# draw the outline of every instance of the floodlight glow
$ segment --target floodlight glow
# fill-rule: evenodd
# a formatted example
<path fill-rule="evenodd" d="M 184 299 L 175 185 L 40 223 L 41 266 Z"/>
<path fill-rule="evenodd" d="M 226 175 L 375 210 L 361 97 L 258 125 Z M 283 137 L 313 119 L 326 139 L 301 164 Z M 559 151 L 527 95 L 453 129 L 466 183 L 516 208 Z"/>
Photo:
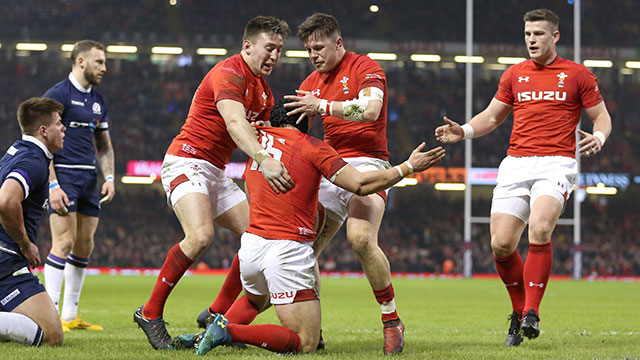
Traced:
<path fill-rule="evenodd" d="M 199 55 L 218 55 L 222 56 L 227 54 L 227 49 L 221 48 L 198 48 L 195 52 Z"/>
<path fill-rule="evenodd" d="M 454 57 L 454 61 L 458 63 L 483 63 L 484 61 L 484 57 L 480 56 L 465 56 L 459 55 Z"/>
<path fill-rule="evenodd" d="M 613 66 L 613 65 L 612 61 L 608 60 L 584 60 L 583 65 L 587 67 L 594 67 L 609 68 Z"/>
<path fill-rule="evenodd" d="M 436 183 L 434 186 L 435 189 L 441 191 L 464 191 L 466 188 L 466 184 L 462 183 Z"/>
<path fill-rule="evenodd" d="M 16 50 L 25 51 L 45 51 L 47 48 L 47 44 L 43 43 L 17 43 L 16 46 Z"/>
<path fill-rule="evenodd" d="M 289 50 L 285 51 L 285 57 L 298 58 L 308 58 L 308 51 L 306 50 Z"/>
<path fill-rule="evenodd" d="M 627 61 L 625 64 L 625 65 L 627 68 L 636 69 L 640 69 L 640 61 Z"/>
<path fill-rule="evenodd" d="M 498 57 L 497 62 L 500 64 L 505 64 L 509 65 L 513 64 L 517 64 L 521 62 L 526 60 L 526 58 L 522 57 Z"/>
<path fill-rule="evenodd" d="M 375 4 L 371 4 L 369 8 L 370 12 L 375 13 L 379 11 L 380 9 L 378 5 Z"/>
<path fill-rule="evenodd" d="M 127 184 L 142 184 L 147 185 L 152 184 L 157 178 L 157 174 L 153 173 L 149 176 L 122 176 L 121 181 L 122 183 Z"/>
<path fill-rule="evenodd" d="M 65 52 L 69 52 L 73 50 L 74 46 L 74 44 L 62 44 L 60 48 L 61 48 L 61 51 Z"/>
<path fill-rule="evenodd" d="M 418 184 L 418 180 L 417 178 L 413 178 L 407 177 L 408 178 L 404 178 L 394 185 L 394 187 L 399 187 L 412 186 Z"/>
<path fill-rule="evenodd" d="M 489 70 L 493 70 L 502 71 L 507 69 L 507 65 L 505 64 L 485 64 L 484 67 Z"/>
<path fill-rule="evenodd" d="M 432 54 L 412 54 L 410 57 L 411 60 L 415 62 L 437 62 L 441 61 L 441 57 L 440 55 Z"/>
<path fill-rule="evenodd" d="M 183 49 L 180 47 L 172 47 L 158 46 L 154 46 L 156 47 L 152 47 L 151 51 L 154 55 L 155 54 L 178 55 L 183 53 Z"/>
<path fill-rule="evenodd" d="M 133 53 L 137 53 L 138 49 L 137 46 L 129 45 L 110 45 L 106 47 L 106 51 L 112 53 L 127 53 L 131 54 Z"/>
<path fill-rule="evenodd" d="M 390 61 L 397 60 L 397 55 L 394 53 L 376 53 L 372 52 L 367 54 L 367 56 L 374 60 L 383 60 Z"/>
<path fill-rule="evenodd" d="M 617 194 L 617 188 L 615 187 L 610 187 L 606 186 L 602 183 L 599 183 L 595 186 L 590 186 L 586 188 L 586 192 L 589 194 L 594 195 L 613 195 Z"/>

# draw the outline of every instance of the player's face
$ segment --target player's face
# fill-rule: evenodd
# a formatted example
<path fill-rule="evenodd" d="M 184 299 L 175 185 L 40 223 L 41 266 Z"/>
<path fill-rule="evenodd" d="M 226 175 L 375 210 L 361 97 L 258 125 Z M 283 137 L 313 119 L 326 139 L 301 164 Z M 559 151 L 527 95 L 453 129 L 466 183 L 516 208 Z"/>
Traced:
<path fill-rule="evenodd" d="M 330 72 L 337 66 L 341 59 L 340 49 L 342 48 L 342 38 L 340 37 L 313 35 L 306 40 L 305 47 L 308 52 L 310 60 L 318 72 L 323 73 Z"/>
<path fill-rule="evenodd" d="M 553 29 L 552 25 L 547 21 L 537 21 L 533 22 L 525 22 L 524 34 L 525 36 L 525 41 L 530 58 L 539 64 L 546 65 L 554 59 L 556 54 L 556 44 L 559 39 L 559 31 Z"/>
<path fill-rule="evenodd" d="M 281 35 L 277 34 L 271 34 L 261 33 L 252 40 L 254 41 L 245 40 L 243 44 L 244 49 L 248 56 L 248 63 L 254 74 L 264 76 L 269 76 L 280 58 L 283 45 L 283 39 Z"/>
<path fill-rule="evenodd" d="M 92 48 L 91 50 L 85 53 L 84 61 L 85 65 L 83 73 L 85 78 L 89 84 L 94 85 L 98 85 L 101 81 L 103 76 L 106 71 L 106 57 L 104 51 L 100 50 L 96 48 Z"/>
<path fill-rule="evenodd" d="M 47 143 L 46 145 L 50 152 L 55 152 L 62 149 L 63 145 L 66 127 L 63 124 L 59 113 L 55 112 L 52 114 L 52 118 L 48 126 L 44 127 L 44 132 L 46 137 Z"/>

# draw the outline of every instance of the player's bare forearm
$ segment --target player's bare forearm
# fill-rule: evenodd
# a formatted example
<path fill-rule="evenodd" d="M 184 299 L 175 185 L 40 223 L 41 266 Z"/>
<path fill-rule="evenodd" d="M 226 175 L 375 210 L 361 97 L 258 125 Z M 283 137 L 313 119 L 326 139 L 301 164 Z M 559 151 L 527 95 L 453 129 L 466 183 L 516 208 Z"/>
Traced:
<path fill-rule="evenodd" d="M 594 134 L 599 131 L 605 136 L 605 139 L 609 137 L 611 133 L 612 129 L 612 124 L 610 115 L 603 100 L 602 102 L 595 106 L 585 110 L 586 113 L 593 123 L 593 132 Z"/>
<path fill-rule="evenodd" d="M 483 136 L 490 133 L 502 124 L 510 112 L 512 108 L 506 104 L 499 101 L 494 98 L 485 110 L 473 117 L 469 123 L 473 128 L 474 134 L 474 138 Z"/>
<path fill-rule="evenodd" d="M 53 161 L 50 161 L 49 168 L 49 182 L 57 180 L 57 177 L 54 166 Z"/>
<path fill-rule="evenodd" d="M 96 159 L 98 166 L 100 170 L 104 176 L 113 175 L 115 170 L 115 157 L 113 148 L 108 130 L 101 131 L 97 131 L 95 136 L 97 153 L 96 151 Z"/>
<path fill-rule="evenodd" d="M 242 103 L 232 100 L 222 100 L 217 102 L 218 109 L 224 120 L 227 127 L 227 131 L 238 148 L 252 158 L 255 153 L 262 149 L 262 148 L 256 137 L 253 129 L 249 123 L 245 118 L 245 109 Z"/>
<path fill-rule="evenodd" d="M 356 103 L 352 104 L 347 104 L 345 109 L 345 103 L 337 101 L 333 103 L 332 111 L 333 115 L 342 119 L 350 121 L 363 122 L 373 122 L 378 119 L 382 108 L 382 102 L 370 100 L 365 105 Z"/>

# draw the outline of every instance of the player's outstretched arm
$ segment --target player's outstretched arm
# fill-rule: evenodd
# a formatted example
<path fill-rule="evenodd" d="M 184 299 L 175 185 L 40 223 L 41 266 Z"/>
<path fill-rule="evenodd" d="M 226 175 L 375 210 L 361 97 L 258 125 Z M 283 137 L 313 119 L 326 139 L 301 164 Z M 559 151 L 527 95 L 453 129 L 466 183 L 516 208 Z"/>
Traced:
<path fill-rule="evenodd" d="M 225 122 L 228 131 L 231 137 L 237 146 L 260 165 L 260 169 L 263 175 L 273 190 L 277 193 L 284 193 L 293 188 L 295 184 L 289 175 L 284 165 L 279 161 L 272 158 L 262 147 L 258 141 L 251 126 L 244 116 L 245 112 L 244 106 L 239 102 L 232 100 L 225 99 L 217 102 L 216 105 Z"/>
<path fill-rule="evenodd" d="M 611 118 L 603 100 L 602 102 L 586 110 L 585 111 L 594 124 L 593 129 L 593 134 L 578 129 L 579 134 L 584 138 L 579 141 L 578 145 L 581 156 L 586 157 L 592 156 L 600 152 L 606 140 L 610 135 L 612 128 Z"/>
<path fill-rule="evenodd" d="M 288 117 L 301 113 L 298 123 L 307 115 L 311 120 L 315 114 L 328 115 L 334 116 L 348 121 L 365 122 L 372 122 L 377 120 L 380 114 L 383 103 L 384 91 L 376 87 L 368 87 L 360 91 L 357 98 L 351 100 L 341 101 L 331 101 L 317 98 L 308 91 L 296 90 L 297 95 L 287 95 L 283 98 L 294 101 L 283 106 L 294 109 L 287 113 Z"/>
<path fill-rule="evenodd" d="M 101 202 L 109 202 L 115 197 L 115 182 L 114 175 L 115 171 L 114 150 L 110 138 L 109 130 L 98 130 L 95 134 L 96 150 L 97 148 L 96 159 L 99 167 L 105 179 L 101 190 L 101 194 L 104 195 L 103 201 L 101 198 Z"/>
<path fill-rule="evenodd" d="M 487 108 L 472 118 L 470 122 L 461 126 L 457 123 L 449 119 L 445 116 L 444 119 L 445 124 L 435 129 L 435 136 L 437 140 L 443 143 L 455 143 L 463 139 L 470 139 L 483 136 L 491 132 L 503 123 L 511 110 L 512 107 L 494 98 L 493 98 Z"/>
<path fill-rule="evenodd" d="M 18 181 L 12 178 L 7 178 L 0 189 L 0 222 L 7 233 L 19 246 L 21 251 L 27 260 L 35 267 L 39 266 L 41 261 L 38 249 L 36 245 L 30 241 L 27 235 L 24 223 L 22 204 L 24 196 L 24 192 Z"/>
<path fill-rule="evenodd" d="M 366 172 L 361 172 L 350 165 L 345 166 L 335 177 L 333 181 L 335 184 L 358 195 L 368 195 L 386 189 L 395 184 L 406 176 L 414 172 L 421 172 L 441 162 L 445 155 L 445 151 L 442 147 L 438 147 L 425 152 L 421 151 L 427 146 L 424 142 L 414 149 L 408 160 L 401 164 L 385 170 L 378 170 Z"/>

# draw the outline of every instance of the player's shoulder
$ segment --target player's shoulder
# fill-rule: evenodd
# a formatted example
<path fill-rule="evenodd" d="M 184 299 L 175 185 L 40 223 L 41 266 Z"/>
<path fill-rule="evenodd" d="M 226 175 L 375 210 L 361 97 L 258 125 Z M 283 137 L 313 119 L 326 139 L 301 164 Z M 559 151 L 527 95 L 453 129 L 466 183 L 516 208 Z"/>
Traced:
<path fill-rule="evenodd" d="M 57 83 L 51 87 L 45 92 L 43 96 L 46 97 L 53 98 L 60 101 L 60 98 L 70 96 L 71 89 L 73 85 L 72 85 L 71 81 L 67 78 Z"/>
<path fill-rule="evenodd" d="M 347 52 L 345 56 L 349 56 L 347 60 L 351 62 L 355 65 L 359 67 L 364 66 L 368 67 L 372 67 L 381 69 L 381 67 L 378 62 L 372 59 L 367 55 L 351 53 L 352 52 Z"/>
<path fill-rule="evenodd" d="M 577 63 L 571 60 L 562 58 L 559 57 L 558 61 L 557 66 L 561 68 L 566 68 L 566 69 L 575 71 L 579 73 L 591 74 L 591 72 L 587 67 L 582 64 Z"/>

